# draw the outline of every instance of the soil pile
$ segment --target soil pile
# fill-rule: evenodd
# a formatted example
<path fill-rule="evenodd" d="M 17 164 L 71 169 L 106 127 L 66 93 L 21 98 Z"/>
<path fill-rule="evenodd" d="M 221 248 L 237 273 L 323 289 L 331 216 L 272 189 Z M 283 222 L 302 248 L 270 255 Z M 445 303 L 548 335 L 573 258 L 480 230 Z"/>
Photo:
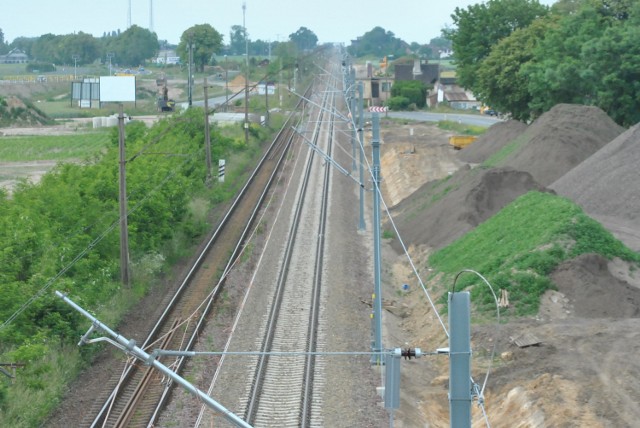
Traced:
<path fill-rule="evenodd" d="M 51 122 L 44 113 L 37 109 L 32 105 L 26 103 L 19 98 L 14 96 L 8 96 L 7 98 L 0 97 L 0 127 L 7 126 L 30 126 L 47 124 Z"/>
<path fill-rule="evenodd" d="M 485 169 L 481 168 L 471 169 L 465 167 L 454 174 L 450 179 L 426 184 L 410 197 L 406 199 L 393 210 L 393 216 L 399 231 L 407 246 L 425 244 L 436 249 L 444 247 L 463 235 L 490 217 L 519 196 L 531 190 L 545 191 L 544 187 L 537 183 L 529 173 L 506 168 Z M 401 250 L 401 244 L 395 239 L 391 246 L 397 251 Z"/>
<path fill-rule="evenodd" d="M 548 186 L 622 133 L 625 129 L 618 125 L 599 108 L 590 106 L 559 104 L 544 114 L 531 125 L 527 129 L 523 134 L 514 141 L 515 150 L 497 165 L 529 172 L 541 185 Z"/>
<path fill-rule="evenodd" d="M 470 163 L 482 163 L 492 155 L 500 150 L 505 146 L 523 133 L 527 129 L 527 125 L 519 121 L 513 120 L 503 122 L 499 122 L 493 125 L 472 144 L 460 151 L 458 155 L 458 159 Z"/>
<path fill-rule="evenodd" d="M 582 207 L 585 212 L 598 220 L 628 246 L 636 251 L 640 251 L 640 195 L 637 191 L 640 187 L 640 171 L 637 167 L 640 163 L 640 124 L 626 131 L 555 182 L 550 187 L 563 196 L 567 197 Z"/>
<path fill-rule="evenodd" d="M 559 291 L 565 295 L 575 316 L 586 318 L 640 318 L 640 289 L 634 287 L 628 283 L 617 278 L 609 271 L 608 260 L 598 254 L 585 254 L 563 263 L 552 273 L 551 278 L 558 287 Z"/>

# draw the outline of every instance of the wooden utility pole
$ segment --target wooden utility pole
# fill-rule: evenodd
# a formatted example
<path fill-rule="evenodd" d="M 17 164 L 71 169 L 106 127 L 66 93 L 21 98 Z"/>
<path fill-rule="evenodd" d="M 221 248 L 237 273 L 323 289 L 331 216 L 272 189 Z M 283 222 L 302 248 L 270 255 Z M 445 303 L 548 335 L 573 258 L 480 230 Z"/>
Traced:
<path fill-rule="evenodd" d="M 206 182 L 209 183 L 211 182 L 211 175 L 212 165 L 211 152 L 210 129 L 209 119 L 208 100 L 208 84 L 206 76 L 204 79 L 204 102 L 205 124 L 205 141 L 206 163 Z"/>
<path fill-rule="evenodd" d="M 129 288 L 129 263 L 128 240 L 127 202 L 126 185 L 126 169 L 124 121 L 123 105 L 121 103 L 118 119 L 119 141 L 119 197 L 120 219 L 120 245 L 121 279 L 122 285 Z"/>

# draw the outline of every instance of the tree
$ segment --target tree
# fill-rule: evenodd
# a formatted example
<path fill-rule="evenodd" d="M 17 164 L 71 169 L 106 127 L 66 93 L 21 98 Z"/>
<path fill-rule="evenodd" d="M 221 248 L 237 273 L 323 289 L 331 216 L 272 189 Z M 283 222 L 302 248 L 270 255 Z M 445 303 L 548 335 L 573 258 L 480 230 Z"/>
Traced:
<path fill-rule="evenodd" d="M 525 65 L 522 70 L 523 75 L 528 81 L 528 87 L 532 98 L 529 104 L 533 117 L 542 114 L 558 103 L 594 104 L 596 77 L 589 70 L 589 59 L 586 63 L 582 55 L 584 45 L 600 38 L 604 30 L 609 24 L 609 19 L 600 13 L 597 6 L 587 0 L 582 0 L 583 5 L 576 11 L 566 15 L 554 17 L 553 24 L 549 26 L 543 38 L 534 49 L 536 59 Z"/>
<path fill-rule="evenodd" d="M 373 55 L 381 58 L 385 56 L 392 55 L 399 57 L 405 54 L 409 46 L 408 44 L 400 39 L 395 37 L 394 33 L 381 27 L 374 27 L 372 30 L 366 33 L 355 41 L 348 47 L 348 51 L 352 56 L 359 57 L 367 55 Z"/>
<path fill-rule="evenodd" d="M 178 46 L 176 52 L 185 62 L 189 59 L 189 43 L 193 43 L 193 61 L 197 70 L 204 71 L 204 66 L 208 64 L 213 55 L 220 51 L 222 47 L 222 35 L 218 32 L 209 24 L 199 24 L 191 27 L 183 32 Z"/>
<path fill-rule="evenodd" d="M 14 39 L 8 48 L 16 48 L 20 49 L 24 52 L 29 56 L 32 57 L 32 51 L 33 47 L 37 40 L 37 38 L 19 37 Z"/>
<path fill-rule="evenodd" d="M 78 56 L 78 64 L 86 64 L 91 63 L 100 57 L 99 45 L 96 39 L 90 34 L 79 32 L 79 33 L 62 36 L 58 36 L 59 42 L 57 47 L 56 58 L 54 62 L 58 63 L 62 62 L 71 61 L 75 54 Z"/>
<path fill-rule="evenodd" d="M 489 55 L 492 47 L 517 29 L 526 27 L 537 18 L 544 16 L 548 13 L 548 8 L 535 0 L 490 0 L 485 3 L 470 5 L 466 9 L 456 8 L 452 16 L 454 26 L 443 31 L 443 36 L 451 40 L 457 67 L 457 75 L 459 83 L 464 87 L 472 90 L 476 89 L 478 67 L 480 62 Z"/>
<path fill-rule="evenodd" d="M 535 59 L 534 49 L 549 29 L 550 24 L 548 20 L 539 19 L 526 28 L 517 30 L 494 46 L 489 55 L 478 65 L 477 80 L 474 95 L 485 104 L 491 106 L 498 111 L 509 114 L 516 120 L 526 121 L 531 117 L 530 103 L 532 98 L 528 85 L 528 79 L 523 69 Z"/>
<path fill-rule="evenodd" d="M 593 81 L 593 103 L 608 113 L 618 123 L 624 126 L 630 126 L 640 122 L 640 47 L 638 43 L 640 35 L 640 27 L 635 19 L 607 28 L 600 38 L 587 42 L 583 47 L 582 52 L 583 63 L 586 70 L 584 75 Z"/>
<path fill-rule="evenodd" d="M 270 43 L 259 39 L 255 41 L 250 41 L 249 50 L 250 55 L 263 56 L 269 55 L 269 47 Z"/>
<path fill-rule="evenodd" d="M 315 33 L 309 29 L 305 27 L 300 27 L 296 32 L 289 35 L 290 41 L 294 43 L 300 51 L 310 50 L 314 49 L 317 45 L 318 39 Z"/>
<path fill-rule="evenodd" d="M 409 100 L 409 103 L 413 103 L 419 108 L 425 107 L 426 101 L 426 95 L 428 88 L 424 82 L 417 80 L 412 80 L 408 81 L 396 81 L 391 88 L 391 97 L 403 97 Z"/>
<path fill-rule="evenodd" d="M 246 39 L 245 30 L 243 26 L 237 25 L 232 25 L 230 35 L 229 49 L 231 54 L 237 55 L 241 55 L 245 53 L 246 47 Z"/>
<path fill-rule="evenodd" d="M 32 49 L 32 55 L 35 60 L 39 62 L 49 62 L 53 63 L 56 62 L 55 53 L 57 49 L 56 45 L 57 45 L 56 41 L 58 36 L 56 36 L 50 33 L 42 35 L 34 42 Z M 68 64 L 71 59 L 70 58 L 62 62 Z"/>
<path fill-rule="evenodd" d="M 4 34 L 1 28 L 0 29 L 0 54 L 5 54 L 8 49 L 8 47 L 4 39 Z"/>
<path fill-rule="evenodd" d="M 118 59 L 118 63 L 136 67 L 144 63 L 148 59 L 156 56 L 159 49 L 158 39 L 156 34 L 146 29 L 144 29 L 136 25 L 133 25 L 125 31 L 121 33 L 115 38 L 107 38 L 106 51 L 113 52 Z"/>

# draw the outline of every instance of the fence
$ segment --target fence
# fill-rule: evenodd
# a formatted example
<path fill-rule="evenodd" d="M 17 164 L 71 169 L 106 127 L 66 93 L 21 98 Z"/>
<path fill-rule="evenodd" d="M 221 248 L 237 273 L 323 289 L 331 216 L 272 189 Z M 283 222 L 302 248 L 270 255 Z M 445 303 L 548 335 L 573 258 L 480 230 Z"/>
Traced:
<path fill-rule="evenodd" d="M 0 76 L 0 84 L 8 85 L 17 84 L 23 84 L 53 82 L 70 82 L 76 80 L 72 74 L 68 75 L 24 75 L 4 76 Z M 85 76 L 78 76 L 78 79 L 82 80 Z"/>

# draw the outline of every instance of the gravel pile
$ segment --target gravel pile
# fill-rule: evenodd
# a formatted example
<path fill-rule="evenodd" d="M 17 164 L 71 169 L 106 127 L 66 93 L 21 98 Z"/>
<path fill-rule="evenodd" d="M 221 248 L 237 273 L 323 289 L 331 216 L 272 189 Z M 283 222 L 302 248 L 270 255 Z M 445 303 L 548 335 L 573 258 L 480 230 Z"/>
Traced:
<path fill-rule="evenodd" d="M 542 185 L 547 186 L 558 179 L 622 133 L 625 129 L 618 125 L 599 108 L 590 106 L 559 104 L 554 107 L 529 126 L 525 132 L 515 140 L 516 149 L 497 165 L 523 171 L 527 171 Z"/>
<path fill-rule="evenodd" d="M 616 235 L 633 249 L 640 250 L 634 242 L 630 242 L 626 238 L 632 238 L 635 242 L 640 228 L 640 195 L 638 191 L 640 184 L 640 129 L 640 123 L 626 131 L 555 182 L 549 186 L 559 194 L 570 199 L 579 205 L 590 215 L 601 221 L 606 227 L 613 226 L 614 232 L 626 229 L 627 233 Z"/>
<path fill-rule="evenodd" d="M 531 190 L 546 190 L 543 186 L 537 183 L 529 173 L 506 168 L 485 169 L 481 168 L 471 169 L 464 167 L 445 181 L 427 183 L 423 187 L 406 199 L 393 210 L 394 219 L 401 235 L 405 241 L 406 246 L 424 244 L 436 248 L 442 248 L 465 234 L 490 217 L 519 196 Z M 392 247 L 397 251 L 402 250 L 398 240 L 393 240 Z"/>
<path fill-rule="evenodd" d="M 522 122 L 513 120 L 503 122 L 499 122 L 493 125 L 472 144 L 460 151 L 458 155 L 459 160 L 470 163 L 481 163 L 485 161 L 492 155 L 500 150 L 505 146 L 523 133 L 527 129 L 527 125 Z"/>

